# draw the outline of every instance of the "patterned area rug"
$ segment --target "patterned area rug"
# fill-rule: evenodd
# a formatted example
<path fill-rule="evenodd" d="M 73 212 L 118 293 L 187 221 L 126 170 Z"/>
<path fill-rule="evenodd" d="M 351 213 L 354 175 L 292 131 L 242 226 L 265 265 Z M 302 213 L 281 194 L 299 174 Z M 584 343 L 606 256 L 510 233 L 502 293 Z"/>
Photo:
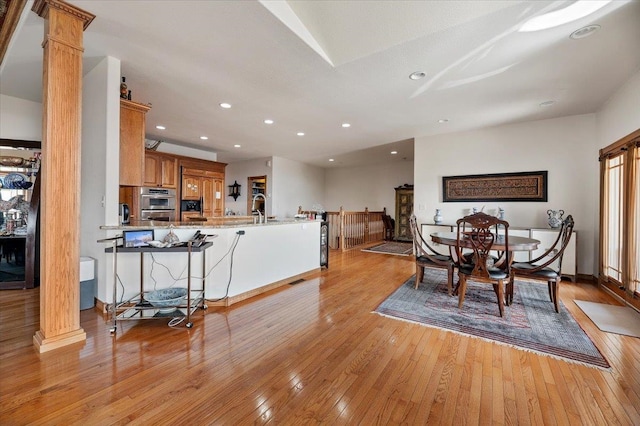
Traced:
<path fill-rule="evenodd" d="M 610 368 L 609 364 L 561 302 L 560 313 L 556 313 L 548 295 L 547 285 L 516 280 L 513 304 L 505 307 L 505 316 L 500 318 L 497 301 L 492 286 L 469 281 L 463 309 L 458 309 L 458 298 L 449 296 L 447 292 L 446 272 L 430 268 L 425 268 L 425 277 L 418 289 L 414 289 L 415 276 L 413 276 L 383 302 L 374 312 L 387 316 L 436 327 L 509 345 L 515 347 L 588 365 L 603 368 Z"/>
<path fill-rule="evenodd" d="M 407 256 L 412 254 L 413 247 L 411 242 L 386 242 L 379 245 L 360 250 L 366 252 L 380 253 Z"/>

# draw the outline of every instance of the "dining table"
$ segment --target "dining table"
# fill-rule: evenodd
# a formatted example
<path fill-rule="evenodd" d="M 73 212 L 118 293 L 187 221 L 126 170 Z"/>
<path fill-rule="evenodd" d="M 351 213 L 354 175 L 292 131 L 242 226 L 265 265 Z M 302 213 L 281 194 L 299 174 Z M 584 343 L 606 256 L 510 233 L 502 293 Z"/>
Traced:
<path fill-rule="evenodd" d="M 541 241 L 535 239 L 517 236 L 509 236 L 508 241 L 508 252 L 519 251 L 532 251 L 537 249 Z M 434 243 L 455 247 L 457 244 L 457 232 L 435 232 L 430 234 L 431 238 Z M 498 251 L 505 251 L 505 236 L 502 234 L 498 234 L 495 238 L 492 248 Z M 472 248 L 471 242 L 463 238 L 461 242 L 462 247 L 467 248 Z"/>
<path fill-rule="evenodd" d="M 502 234 L 497 234 L 491 248 L 499 252 L 506 252 L 506 260 L 510 266 L 513 261 L 513 252 L 518 251 L 532 251 L 538 248 L 540 241 L 536 239 L 510 235 L 508 239 L 508 248 L 505 244 L 505 236 Z M 456 249 L 458 237 L 458 232 L 435 232 L 430 234 L 432 241 L 435 243 L 449 246 L 451 256 L 455 259 L 457 258 Z M 472 245 L 466 236 L 462 237 L 460 243 L 461 247 L 471 249 Z M 510 305 L 508 297 L 504 305 Z M 457 285 L 453 294 L 457 294 Z"/>

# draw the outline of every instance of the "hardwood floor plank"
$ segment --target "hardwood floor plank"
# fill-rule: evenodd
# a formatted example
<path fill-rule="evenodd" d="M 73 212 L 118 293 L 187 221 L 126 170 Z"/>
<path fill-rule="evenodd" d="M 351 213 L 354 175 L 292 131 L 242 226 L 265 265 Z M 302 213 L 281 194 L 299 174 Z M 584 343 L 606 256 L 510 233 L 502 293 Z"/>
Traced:
<path fill-rule="evenodd" d="M 43 354 L 34 351 L 32 339 L 39 322 L 39 289 L 0 291 L 0 419 L 2 424 L 292 424 L 519 424 L 640 424 L 640 339 L 601 332 L 574 303 L 573 299 L 615 303 L 611 296 L 591 284 L 562 282 L 561 300 L 611 364 L 611 370 L 592 368 L 431 327 L 395 320 L 371 312 L 415 271 L 410 258 L 353 251 L 345 253 L 331 251 L 331 269 L 320 271 L 296 286 L 285 286 L 226 308 L 217 306 L 196 314 L 193 329 L 167 327 L 166 321 L 122 322 L 115 337 L 109 334 L 110 323 L 96 310 L 81 311 L 81 325 L 87 333 L 87 342 Z"/>

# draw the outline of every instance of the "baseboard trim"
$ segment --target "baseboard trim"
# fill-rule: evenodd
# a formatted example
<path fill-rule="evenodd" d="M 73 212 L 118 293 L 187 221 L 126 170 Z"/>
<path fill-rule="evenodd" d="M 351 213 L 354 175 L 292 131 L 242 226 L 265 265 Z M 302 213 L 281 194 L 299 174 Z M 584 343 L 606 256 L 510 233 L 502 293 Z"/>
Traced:
<path fill-rule="evenodd" d="M 289 284 L 294 281 L 304 279 L 321 271 L 321 267 L 283 279 L 249 291 L 220 300 L 206 300 L 206 304 L 209 306 L 218 306 L 227 307 L 242 301 L 259 295 Z M 104 315 L 108 315 L 111 305 L 96 298 L 95 309 Z"/>
<path fill-rule="evenodd" d="M 292 276 L 252 290 L 219 300 L 213 301 L 207 300 L 206 303 L 209 306 L 219 306 L 228 307 L 234 304 L 259 295 L 286 285 L 288 285 L 292 282 L 298 280 L 303 279 L 319 272 L 322 268 L 318 268 L 307 272 Z"/>
<path fill-rule="evenodd" d="M 108 312 L 109 304 L 107 304 L 100 300 L 96 298 L 96 301 L 94 309 L 103 314 L 104 315 L 106 315 Z"/>
<path fill-rule="evenodd" d="M 598 284 L 598 280 L 596 276 L 588 274 L 577 274 L 576 277 L 579 281 L 586 281 L 593 284 Z"/>

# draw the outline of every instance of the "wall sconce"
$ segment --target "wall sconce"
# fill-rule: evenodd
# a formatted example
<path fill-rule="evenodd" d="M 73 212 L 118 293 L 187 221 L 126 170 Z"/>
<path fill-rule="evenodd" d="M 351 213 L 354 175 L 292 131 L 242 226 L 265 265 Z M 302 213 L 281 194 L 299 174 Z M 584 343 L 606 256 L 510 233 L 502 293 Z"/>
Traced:
<path fill-rule="evenodd" d="M 236 182 L 238 181 L 234 181 L 234 184 L 228 186 L 229 188 L 229 196 L 233 197 L 235 202 L 240 195 L 240 189 L 241 185 Z"/>

